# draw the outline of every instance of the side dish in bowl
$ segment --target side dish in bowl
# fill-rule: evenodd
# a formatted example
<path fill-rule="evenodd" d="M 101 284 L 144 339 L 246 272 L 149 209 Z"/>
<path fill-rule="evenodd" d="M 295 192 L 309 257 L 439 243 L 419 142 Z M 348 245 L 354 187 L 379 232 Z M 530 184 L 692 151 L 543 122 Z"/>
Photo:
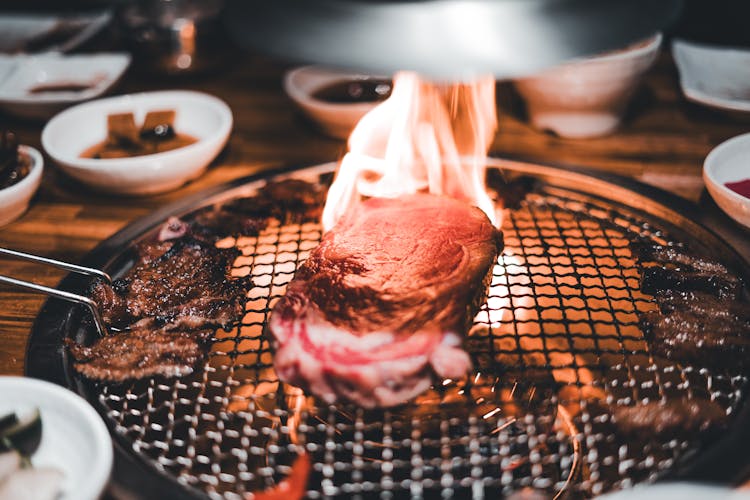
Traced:
<path fill-rule="evenodd" d="M 750 133 L 734 137 L 720 144 L 709 153 L 704 162 L 703 177 L 707 190 L 718 206 L 728 215 L 740 224 L 750 229 Z"/>
<path fill-rule="evenodd" d="M 148 195 L 172 190 L 201 175 L 226 144 L 233 124 L 232 112 L 225 102 L 211 95 L 190 91 L 160 91 L 100 99 L 71 108 L 55 116 L 42 131 L 42 143 L 46 151 L 65 173 L 95 189 L 126 195 Z"/>
<path fill-rule="evenodd" d="M 303 114 L 319 127 L 326 134 L 339 139 L 346 139 L 359 120 L 370 110 L 390 95 L 392 85 L 390 79 L 328 69 L 318 66 L 303 66 L 290 71 L 285 75 L 283 85 L 286 92 Z"/>
<path fill-rule="evenodd" d="M 43 168 L 43 157 L 35 148 L 18 144 L 14 134 L 7 132 L 0 132 L 0 226 L 6 225 L 20 217 L 27 209 L 31 199 L 40 185 Z"/>
<path fill-rule="evenodd" d="M 643 76 L 655 61 L 663 36 L 658 33 L 649 38 L 622 49 L 591 57 L 578 59 L 550 69 L 539 74 L 514 81 L 515 87 L 526 102 L 530 121 L 538 129 L 551 131 L 562 137 L 575 138 L 597 137 L 612 133 L 620 124 L 628 104 Z"/>

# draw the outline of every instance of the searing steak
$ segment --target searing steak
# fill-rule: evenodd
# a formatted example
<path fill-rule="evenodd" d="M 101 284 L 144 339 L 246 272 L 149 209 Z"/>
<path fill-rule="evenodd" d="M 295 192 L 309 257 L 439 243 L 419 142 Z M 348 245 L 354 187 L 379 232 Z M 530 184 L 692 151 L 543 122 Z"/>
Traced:
<path fill-rule="evenodd" d="M 450 198 L 426 194 L 416 194 L 393 199 L 368 199 L 327 233 L 297 272 L 285 294 L 274 307 L 269 325 L 277 350 L 274 363 L 280 379 L 307 388 L 328 402 L 345 399 L 367 407 L 392 406 L 405 402 L 429 387 L 435 375 L 444 378 L 460 378 L 471 368 L 470 358 L 461 346 L 463 336 L 484 298 L 498 253 L 502 247 L 502 236 L 481 210 Z"/>

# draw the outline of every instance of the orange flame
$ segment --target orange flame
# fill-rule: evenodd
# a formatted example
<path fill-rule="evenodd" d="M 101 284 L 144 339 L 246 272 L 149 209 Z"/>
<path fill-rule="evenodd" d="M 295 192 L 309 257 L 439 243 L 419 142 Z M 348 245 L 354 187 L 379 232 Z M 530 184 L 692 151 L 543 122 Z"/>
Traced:
<path fill-rule="evenodd" d="M 363 197 L 393 197 L 423 191 L 451 196 L 481 208 L 495 225 L 498 221 L 493 204 L 486 192 L 484 178 L 487 154 L 497 126 L 494 77 L 488 76 L 471 83 L 439 84 L 422 81 L 416 73 L 401 72 L 395 75 L 391 97 L 372 110 L 361 119 L 350 136 L 348 144 L 349 150 L 339 166 L 336 178 L 329 191 L 322 218 L 324 230 L 332 228 L 342 215 L 353 209 Z"/>

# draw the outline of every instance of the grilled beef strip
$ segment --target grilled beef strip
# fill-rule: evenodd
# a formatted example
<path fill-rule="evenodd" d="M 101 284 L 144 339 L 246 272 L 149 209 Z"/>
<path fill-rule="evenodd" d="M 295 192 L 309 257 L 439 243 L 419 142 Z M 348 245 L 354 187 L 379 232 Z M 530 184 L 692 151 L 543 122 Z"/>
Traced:
<path fill-rule="evenodd" d="M 104 320 L 113 327 L 122 328 L 135 323 L 141 325 L 150 324 L 157 328 L 203 328 L 213 326 L 230 327 L 242 316 L 244 297 L 251 283 L 250 278 L 231 278 L 230 272 L 233 261 L 241 253 L 236 249 L 220 249 L 207 242 L 188 237 L 184 237 L 176 240 L 164 242 L 147 242 L 139 245 L 137 262 L 122 278 L 115 280 L 111 286 L 102 281 L 95 282 L 92 288 L 91 296 L 101 308 Z"/>
<path fill-rule="evenodd" d="M 742 285 L 741 281 L 724 266 L 717 262 L 687 254 L 675 247 L 655 245 L 639 245 L 637 253 L 643 269 L 643 275 L 641 283 L 641 289 L 645 294 L 654 295 L 662 291 L 673 290 L 686 292 L 693 291 L 707 293 L 722 297 L 731 298 L 738 298 Z"/>
<path fill-rule="evenodd" d="M 657 301 L 660 305 L 661 311 L 651 311 L 643 314 L 641 322 L 643 330 L 650 341 L 652 352 L 674 361 L 708 367 L 723 368 L 730 366 L 750 366 L 750 304 L 734 300 L 721 299 L 705 293 L 672 291 L 657 295 Z"/>
<path fill-rule="evenodd" d="M 90 379 L 111 382 L 117 382 L 154 376 L 173 377 L 183 376 L 191 373 L 199 362 L 205 358 L 208 350 L 208 341 L 212 334 L 212 330 L 173 331 L 157 330 L 147 327 L 109 335 L 97 340 L 92 346 L 84 346 L 68 341 L 69 351 L 74 360 L 73 365 L 74 369 Z"/>
<path fill-rule="evenodd" d="M 272 218 L 283 224 L 293 224 L 320 221 L 326 193 L 319 185 L 295 179 L 288 179 L 268 184 L 254 196 L 235 199 L 216 207 L 208 207 L 200 211 L 190 224 L 190 232 L 197 238 L 212 241 L 228 236 L 254 236 L 267 227 Z"/>
<path fill-rule="evenodd" d="M 626 439 L 639 440 L 661 439 L 675 437 L 691 437 L 703 432 L 719 430 L 727 425 L 727 415 L 723 408 L 716 402 L 704 399 L 671 399 L 664 401 L 652 401 L 631 406 L 610 404 L 600 401 L 589 402 L 586 409 L 593 421 L 603 426 L 596 430 L 602 432 L 614 432 Z"/>

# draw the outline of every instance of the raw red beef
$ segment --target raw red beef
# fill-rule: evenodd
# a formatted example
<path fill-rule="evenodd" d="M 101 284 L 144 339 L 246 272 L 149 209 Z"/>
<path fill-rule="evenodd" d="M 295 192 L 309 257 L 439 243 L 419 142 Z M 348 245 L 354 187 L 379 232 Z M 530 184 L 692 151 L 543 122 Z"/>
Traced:
<path fill-rule="evenodd" d="M 273 310 L 270 327 L 276 345 L 275 367 L 282 380 L 307 388 L 328 402 L 345 399 L 366 407 L 393 406 L 409 400 L 429 387 L 435 375 L 442 378 L 459 378 L 471 369 L 471 359 L 461 347 L 462 338 L 484 298 L 493 267 L 502 245 L 502 236 L 481 210 L 450 198 L 425 194 L 417 194 L 394 199 L 368 199 L 328 233 L 302 266 Z"/>

